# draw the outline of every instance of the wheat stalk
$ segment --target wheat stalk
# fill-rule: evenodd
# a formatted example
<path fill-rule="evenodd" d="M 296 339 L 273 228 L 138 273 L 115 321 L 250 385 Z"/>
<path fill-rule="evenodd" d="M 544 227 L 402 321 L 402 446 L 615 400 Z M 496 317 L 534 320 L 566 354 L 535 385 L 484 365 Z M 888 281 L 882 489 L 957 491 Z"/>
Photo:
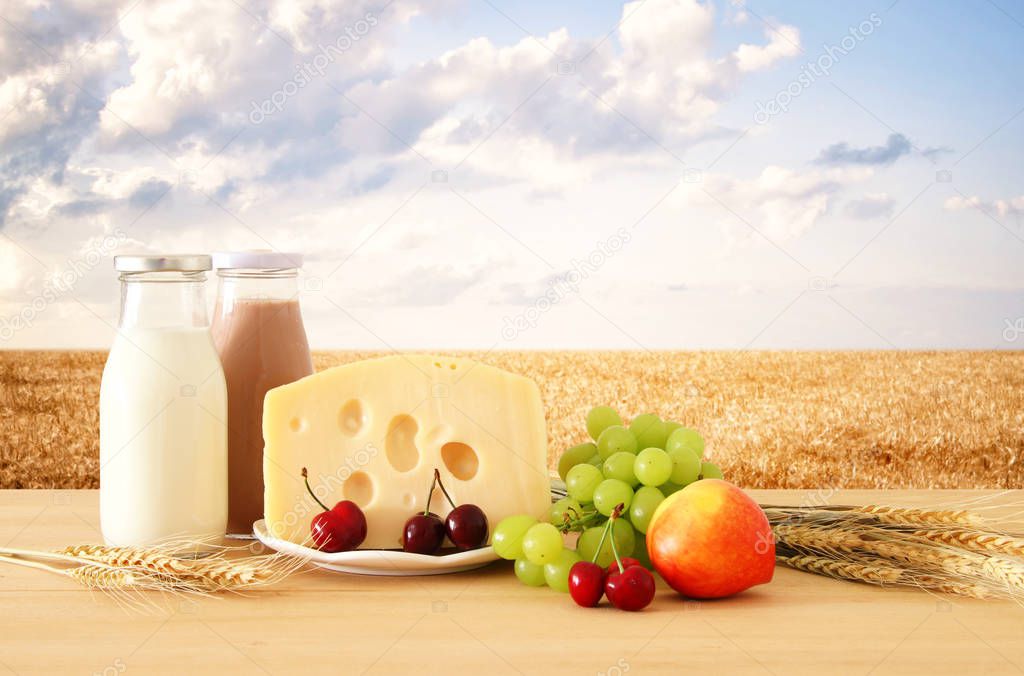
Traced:
<path fill-rule="evenodd" d="M 774 527 L 773 531 L 777 540 L 785 544 L 802 549 L 827 551 L 829 550 L 852 551 L 863 544 L 863 540 L 858 534 L 851 532 L 812 526 L 783 524 Z"/>
<path fill-rule="evenodd" d="M 975 526 L 989 523 L 971 511 L 959 509 L 916 509 L 879 505 L 862 507 L 805 507 L 771 506 L 765 508 L 778 545 L 778 563 L 795 568 L 831 577 L 880 584 L 897 584 L 916 587 L 929 591 L 982 598 L 1010 598 L 1024 603 L 1024 537 Z"/>
<path fill-rule="evenodd" d="M 930 526 L 941 525 L 964 526 L 980 526 L 985 523 L 984 519 L 967 510 L 934 510 L 911 508 L 905 508 L 882 505 L 868 505 L 855 508 L 851 511 L 875 516 L 884 523 L 913 526 L 918 525 Z"/>
<path fill-rule="evenodd" d="M 139 588 L 140 580 L 133 573 L 103 566 L 89 565 L 83 565 L 67 569 L 65 574 L 87 587 L 108 590 L 121 590 Z"/>
<path fill-rule="evenodd" d="M 999 554 L 1010 556 L 1024 557 L 1024 539 L 995 533 L 978 531 L 966 529 L 930 529 L 914 531 L 914 535 L 929 540 L 952 546 L 979 552 Z"/>
<path fill-rule="evenodd" d="M 165 547 L 123 547 L 96 545 L 81 545 L 67 548 L 58 553 L 68 556 L 118 567 L 135 567 L 184 579 L 214 591 L 223 590 L 233 591 L 271 584 L 282 579 L 305 563 L 303 559 L 277 554 L 230 558 L 224 555 L 228 550 L 217 552 L 206 558 L 186 560 L 167 555 Z"/>
<path fill-rule="evenodd" d="M 839 579 L 869 582 L 879 584 L 896 584 L 904 577 L 903 571 L 895 567 L 882 565 L 871 565 L 850 561 L 842 561 L 820 556 L 800 554 L 777 556 L 775 561 L 797 569 Z"/>
<path fill-rule="evenodd" d="M 56 552 L 46 552 L 0 547 L 0 560 L 11 563 L 47 570 L 70 577 L 86 587 L 111 592 L 159 591 L 205 595 L 222 591 L 239 592 L 275 583 L 295 572 L 307 563 L 306 559 L 278 554 L 264 555 L 232 556 L 239 548 L 218 547 L 206 542 L 168 542 L 148 547 L 121 547 L 101 545 L 82 545 L 70 546 Z M 185 559 L 174 556 L 174 552 L 199 550 L 212 549 L 211 556 L 199 559 Z"/>
<path fill-rule="evenodd" d="M 117 547 L 97 545 L 76 545 L 67 547 L 55 553 L 65 556 L 83 560 L 94 561 L 114 566 L 126 566 L 142 568 L 171 575 L 188 574 L 189 568 L 184 560 L 165 554 L 159 550 L 147 549 L 139 547 Z"/>

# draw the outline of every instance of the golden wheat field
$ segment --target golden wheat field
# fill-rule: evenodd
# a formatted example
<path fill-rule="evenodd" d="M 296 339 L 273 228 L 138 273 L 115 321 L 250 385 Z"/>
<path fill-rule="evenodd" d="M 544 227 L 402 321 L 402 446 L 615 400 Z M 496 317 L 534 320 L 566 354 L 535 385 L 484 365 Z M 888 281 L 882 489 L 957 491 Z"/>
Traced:
<path fill-rule="evenodd" d="M 1024 353 L 916 352 L 458 352 L 536 379 L 546 404 L 552 467 L 563 448 L 585 440 L 584 416 L 596 403 L 616 406 L 625 418 L 648 411 L 698 428 L 708 440 L 708 455 L 722 466 L 727 478 L 746 487 L 979 488 L 1024 487 Z M 105 352 L 0 352 L 0 488 L 98 487 L 98 393 Z M 365 352 L 316 353 L 317 370 L 378 354 Z"/>

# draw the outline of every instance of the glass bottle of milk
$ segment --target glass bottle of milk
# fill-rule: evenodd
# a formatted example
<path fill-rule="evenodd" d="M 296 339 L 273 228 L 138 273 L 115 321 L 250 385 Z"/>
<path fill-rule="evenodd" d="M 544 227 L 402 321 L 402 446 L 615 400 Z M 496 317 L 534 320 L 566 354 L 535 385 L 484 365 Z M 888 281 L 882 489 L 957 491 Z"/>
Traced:
<path fill-rule="evenodd" d="M 209 255 L 146 256 L 115 256 L 115 269 L 120 273 L 121 299 L 119 326 L 103 372 L 100 399 L 100 510 L 102 535 L 109 545 L 143 545 L 173 539 L 190 541 L 224 536 L 227 516 L 227 405 L 225 377 L 210 334 L 204 292 L 206 272 L 212 268 Z"/>
<path fill-rule="evenodd" d="M 264 501 L 262 416 L 264 396 L 269 389 L 295 381 L 314 372 L 299 304 L 298 271 L 302 264 L 302 254 L 267 251 L 216 252 L 213 257 L 219 281 L 212 331 L 227 381 L 230 425 L 228 452 L 228 533 L 233 537 L 251 537 L 253 522 L 263 518 Z"/>

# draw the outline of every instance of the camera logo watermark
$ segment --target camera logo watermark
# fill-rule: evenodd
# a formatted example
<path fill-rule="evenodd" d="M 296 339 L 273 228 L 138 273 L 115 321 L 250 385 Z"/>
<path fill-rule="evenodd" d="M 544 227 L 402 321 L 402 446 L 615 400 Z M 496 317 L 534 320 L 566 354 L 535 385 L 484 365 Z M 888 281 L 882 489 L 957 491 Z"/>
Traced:
<path fill-rule="evenodd" d="M 111 664 L 107 666 L 101 671 L 93 672 L 94 676 L 117 676 L 124 673 L 127 669 L 127 666 L 123 660 L 117 657 Z"/>
<path fill-rule="evenodd" d="M 573 258 L 570 265 L 570 269 L 563 274 L 555 275 L 549 282 L 546 289 L 533 301 L 527 309 L 517 315 L 504 317 L 501 333 L 502 339 L 511 342 L 524 332 L 537 327 L 540 317 L 571 294 L 578 294 L 581 283 L 604 266 L 606 262 L 624 248 L 632 239 L 631 233 L 624 228 L 620 228 L 610 236 L 596 245 L 582 260 Z"/>
<path fill-rule="evenodd" d="M 364 37 L 378 24 L 378 17 L 372 13 L 367 13 L 363 18 L 356 21 L 350 26 L 346 26 L 343 33 L 332 43 L 318 45 L 316 55 L 309 61 L 295 66 L 295 74 L 291 79 L 283 83 L 281 87 L 262 101 L 252 100 L 248 119 L 254 125 L 260 125 L 269 117 L 282 111 L 288 100 L 294 96 L 317 78 L 324 76 L 326 69 Z"/>
<path fill-rule="evenodd" d="M 611 667 L 603 671 L 597 672 L 597 676 L 621 676 L 629 672 L 631 668 L 630 663 L 624 658 L 619 658 Z"/>
<path fill-rule="evenodd" d="M 1003 339 L 1008 342 L 1015 342 L 1022 336 L 1024 336 L 1024 317 L 1020 317 L 1015 320 L 1012 320 L 1008 318 L 1004 319 L 1005 326 L 1002 333 Z"/>
<path fill-rule="evenodd" d="M 882 23 L 881 17 L 873 11 L 868 18 L 856 26 L 850 27 L 849 33 L 840 40 L 838 45 L 823 44 L 821 52 L 817 58 L 804 64 L 801 68 L 799 75 L 768 100 L 757 103 L 757 109 L 753 116 L 755 124 L 764 125 L 777 115 L 788 112 L 792 102 L 819 79 L 828 77 L 835 66 L 878 28 Z"/>

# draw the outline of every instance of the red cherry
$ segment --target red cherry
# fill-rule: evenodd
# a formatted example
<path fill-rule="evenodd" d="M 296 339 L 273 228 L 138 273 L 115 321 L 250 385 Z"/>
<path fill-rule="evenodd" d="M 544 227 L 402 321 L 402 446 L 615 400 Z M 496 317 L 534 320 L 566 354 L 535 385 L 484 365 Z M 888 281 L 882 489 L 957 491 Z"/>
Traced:
<path fill-rule="evenodd" d="M 621 560 L 623 569 L 635 566 L 639 566 L 643 567 L 642 563 L 637 559 L 632 557 L 622 557 Z M 620 572 L 619 566 L 617 562 L 614 561 L 609 564 L 606 570 L 606 574 L 609 576 Z"/>
<path fill-rule="evenodd" d="M 334 553 L 355 549 L 365 540 L 367 533 L 367 524 L 365 516 L 359 507 L 354 502 L 346 500 L 339 502 L 330 510 L 316 497 L 309 485 L 307 469 L 302 467 L 302 474 L 307 489 L 312 497 L 325 511 L 314 516 L 311 522 L 311 534 L 314 542 L 319 550 L 329 553 Z"/>
<path fill-rule="evenodd" d="M 443 543 L 445 535 L 445 525 L 435 513 L 415 514 L 407 520 L 403 528 L 402 543 L 404 552 L 433 555 L 439 551 Z"/>
<path fill-rule="evenodd" d="M 595 563 L 584 561 L 579 561 L 574 564 L 570 570 L 568 586 L 570 595 L 576 603 L 582 607 L 593 607 L 597 606 L 604 592 L 605 582 L 605 570 Z"/>
<path fill-rule="evenodd" d="M 332 510 L 316 514 L 311 523 L 311 530 L 313 541 L 321 551 L 333 553 L 355 549 L 364 541 L 367 533 L 367 525 L 365 516 L 359 507 L 352 501 L 340 501 Z"/>
<path fill-rule="evenodd" d="M 641 566 L 626 567 L 622 572 L 617 572 L 608 576 L 605 583 L 605 593 L 609 600 L 616 608 L 629 611 L 639 611 L 651 603 L 655 594 L 655 583 L 653 577 L 649 571 Z"/>
<path fill-rule="evenodd" d="M 458 550 L 463 551 L 481 547 L 486 543 L 488 535 L 488 522 L 482 509 L 475 505 L 466 503 L 453 508 L 445 518 L 445 529 L 448 537 Z"/>

